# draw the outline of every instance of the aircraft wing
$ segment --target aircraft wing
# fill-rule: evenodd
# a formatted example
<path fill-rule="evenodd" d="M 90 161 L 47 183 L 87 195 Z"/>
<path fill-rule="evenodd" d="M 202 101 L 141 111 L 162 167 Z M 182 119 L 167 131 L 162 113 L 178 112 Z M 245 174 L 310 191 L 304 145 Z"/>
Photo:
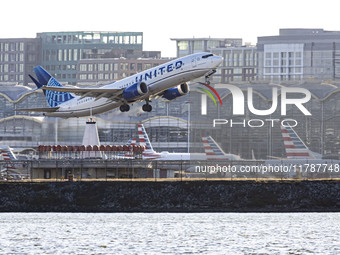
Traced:
<path fill-rule="evenodd" d="M 108 98 L 112 100 L 116 100 L 120 99 L 119 97 L 123 92 L 125 88 L 119 89 L 115 89 L 95 88 L 75 88 L 59 87 L 55 87 L 45 86 L 41 88 L 45 90 L 73 93 L 82 97 L 82 98 L 87 97 L 93 97 L 97 100 L 102 97 Z"/>
<path fill-rule="evenodd" d="M 18 111 L 31 112 L 54 112 L 58 110 L 60 108 L 58 107 L 48 107 L 46 108 L 36 108 L 20 109 L 14 109 L 14 111 Z"/>

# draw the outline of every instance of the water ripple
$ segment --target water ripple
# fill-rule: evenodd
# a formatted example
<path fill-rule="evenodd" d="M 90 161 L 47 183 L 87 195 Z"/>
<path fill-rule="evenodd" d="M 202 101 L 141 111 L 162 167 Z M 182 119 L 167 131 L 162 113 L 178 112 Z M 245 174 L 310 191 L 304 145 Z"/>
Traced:
<path fill-rule="evenodd" d="M 340 254 L 339 237 L 340 213 L 152 213 L 148 214 L 140 213 L 33 213 L 1 213 L 0 218 L 0 254 Z"/>

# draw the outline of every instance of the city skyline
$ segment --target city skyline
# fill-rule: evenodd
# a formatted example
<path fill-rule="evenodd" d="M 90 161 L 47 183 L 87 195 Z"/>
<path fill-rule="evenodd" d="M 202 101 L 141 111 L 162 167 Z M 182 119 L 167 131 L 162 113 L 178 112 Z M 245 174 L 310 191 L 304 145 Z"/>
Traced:
<path fill-rule="evenodd" d="M 7 10 L 0 17 L 0 22 L 7 25 L 2 27 L 0 38 L 34 38 L 40 32 L 73 31 L 120 31 L 143 32 L 144 36 L 144 50 L 149 50 L 161 51 L 163 57 L 176 57 L 176 45 L 170 38 L 210 37 L 215 38 L 242 38 L 244 43 L 249 42 L 255 46 L 258 37 L 263 36 L 278 35 L 280 28 L 322 28 L 326 30 L 340 30 L 340 26 L 337 26 L 336 13 L 337 8 L 329 8 L 335 4 L 329 0 L 325 0 L 322 5 L 307 1 L 296 1 L 288 0 L 282 5 L 274 5 L 272 1 L 265 0 L 255 1 L 246 0 L 241 2 L 229 2 L 214 0 L 207 5 L 205 1 L 186 2 L 175 0 L 161 7 L 158 1 L 151 0 L 141 1 L 129 1 L 129 6 L 124 2 L 112 2 L 105 0 L 98 0 L 95 5 L 90 1 L 74 2 L 62 0 L 51 6 L 40 0 L 29 2 L 20 0 L 15 2 L 9 1 L 2 3 L 2 10 Z"/>

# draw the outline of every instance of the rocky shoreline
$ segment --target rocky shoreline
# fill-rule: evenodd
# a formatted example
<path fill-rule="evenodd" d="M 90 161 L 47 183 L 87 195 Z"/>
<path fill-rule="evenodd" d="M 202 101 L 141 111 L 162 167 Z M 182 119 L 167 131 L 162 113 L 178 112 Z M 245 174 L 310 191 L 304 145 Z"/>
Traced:
<path fill-rule="evenodd" d="M 95 182 L 54 182 L 32 183 L 18 183 L 14 182 L 0 183 L 0 212 L 340 212 L 340 182 L 334 181 L 282 181 L 278 182 L 272 181 L 263 182 L 249 181 L 182 181 L 171 182 L 165 181 L 158 182 L 118 181 L 107 182 L 101 181 Z"/>

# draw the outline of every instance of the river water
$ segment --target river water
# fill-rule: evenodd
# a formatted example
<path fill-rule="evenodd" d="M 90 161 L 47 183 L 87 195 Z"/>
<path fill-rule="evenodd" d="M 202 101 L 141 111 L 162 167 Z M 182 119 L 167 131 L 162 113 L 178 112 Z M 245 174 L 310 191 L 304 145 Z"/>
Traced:
<path fill-rule="evenodd" d="M 340 213 L 0 213 L 0 254 L 340 254 Z"/>

